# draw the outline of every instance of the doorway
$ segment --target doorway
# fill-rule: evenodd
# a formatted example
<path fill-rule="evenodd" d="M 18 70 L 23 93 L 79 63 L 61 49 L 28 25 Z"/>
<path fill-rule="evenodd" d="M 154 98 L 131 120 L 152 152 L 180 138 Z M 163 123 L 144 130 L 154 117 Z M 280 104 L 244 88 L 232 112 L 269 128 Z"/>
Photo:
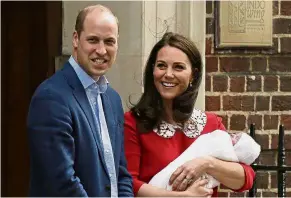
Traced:
<path fill-rule="evenodd" d="M 41 82 L 54 73 L 54 57 L 61 55 L 62 37 L 62 2 L 26 1 L 1 1 L 1 8 L 2 21 L 1 30 L 1 55 L 2 59 L 1 68 L 1 123 L 2 121 L 1 140 L 1 196 L 23 197 L 28 196 L 29 180 L 29 161 L 28 144 L 26 128 L 26 119 L 30 100 L 36 88 Z"/>

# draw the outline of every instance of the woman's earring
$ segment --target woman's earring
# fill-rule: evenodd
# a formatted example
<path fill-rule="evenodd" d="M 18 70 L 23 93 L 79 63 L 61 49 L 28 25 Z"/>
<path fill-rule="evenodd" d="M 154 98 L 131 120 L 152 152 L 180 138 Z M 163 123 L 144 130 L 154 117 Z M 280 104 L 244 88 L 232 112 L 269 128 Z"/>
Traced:
<path fill-rule="evenodd" d="M 189 85 L 191 88 L 192 86 L 192 80 Z"/>

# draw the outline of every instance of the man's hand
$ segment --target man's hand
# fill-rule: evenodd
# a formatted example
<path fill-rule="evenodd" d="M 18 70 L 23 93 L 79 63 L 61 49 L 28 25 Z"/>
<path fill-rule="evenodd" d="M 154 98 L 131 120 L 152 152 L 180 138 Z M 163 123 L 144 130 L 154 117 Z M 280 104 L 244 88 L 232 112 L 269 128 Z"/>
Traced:
<path fill-rule="evenodd" d="M 189 185 L 190 185 L 199 178 L 202 174 L 206 173 L 206 170 L 211 166 L 210 163 L 210 157 L 201 157 L 189 161 L 184 164 L 178 168 L 174 172 L 171 176 L 169 182 L 170 185 L 172 185 L 172 190 L 175 191 L 182 191 L 186 190 Z"/>

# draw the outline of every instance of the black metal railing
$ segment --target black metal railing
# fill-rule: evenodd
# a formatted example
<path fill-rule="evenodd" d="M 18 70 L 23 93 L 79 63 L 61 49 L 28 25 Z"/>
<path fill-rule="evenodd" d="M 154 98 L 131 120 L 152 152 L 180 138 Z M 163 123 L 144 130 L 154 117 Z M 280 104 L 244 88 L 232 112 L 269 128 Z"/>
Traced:
<path fill-rule="evenodd" d="M 285 160 L 286 156 L 284 144 L 284 126 L 280 124 L 279 131 L 278 145 L 277 152 L 278 152 L 277 159 L 277 165 L 265 165 L 257 164 L 257 162 L 253 163 L 252 166 L 255 171 L 263 170 L 268 171 L 277 171 L 277 179 L 278 197 L 286 197 L 286 171 L 291 171 L 291 166 L 286 166 L 285 164 Z M 249 190 L 249 197 L 255 197 L 256 195 L 257 189 L 256 185 L 256 181 L 255 179 L 252 189 Z M 251 123 L 250 128 L 250 135 L 255 139 L 256 139 L 255 135 L 255 125 Z M 265 151 L 269 151 L 273 149 L 269 149 L 267 150 L 262 150 L 262 152 Z"/>

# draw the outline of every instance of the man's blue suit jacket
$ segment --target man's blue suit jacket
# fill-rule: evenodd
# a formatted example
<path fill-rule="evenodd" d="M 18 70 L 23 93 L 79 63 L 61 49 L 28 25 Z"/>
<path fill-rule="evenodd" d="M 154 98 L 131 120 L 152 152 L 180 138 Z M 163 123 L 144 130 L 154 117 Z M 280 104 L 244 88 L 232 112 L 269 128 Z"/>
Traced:
<path fill-rule="evenodd" d="M 84 89 L 78 77 L 68 61 L 61 70 L 57 72 L 50 78 L 45 81 L 38 87 L 33 96 L 31 102 L 27 120 L 30 151 L 30 164 L 31 168 L 30 179 L 30 196 L 57 196 L 61 197 L 70 196 L 77 196 L 82 197 L 87 196 L 94 197 L 99 196 L 106 197 L 110 197 L 110 182 L 108 172 L 105 163 L 101 140 L 97 132 L 96 122 Z M 109 85 L 107 91 L 101 95 L 103 106 L 113 151 L 118 184 L 118 197 L 133 197 L 132 183 L 132 179 L 126 168 L 126 161 L 124 153 L 123 138 L 123 131 L 124 116 L 120 96 Z"/>

